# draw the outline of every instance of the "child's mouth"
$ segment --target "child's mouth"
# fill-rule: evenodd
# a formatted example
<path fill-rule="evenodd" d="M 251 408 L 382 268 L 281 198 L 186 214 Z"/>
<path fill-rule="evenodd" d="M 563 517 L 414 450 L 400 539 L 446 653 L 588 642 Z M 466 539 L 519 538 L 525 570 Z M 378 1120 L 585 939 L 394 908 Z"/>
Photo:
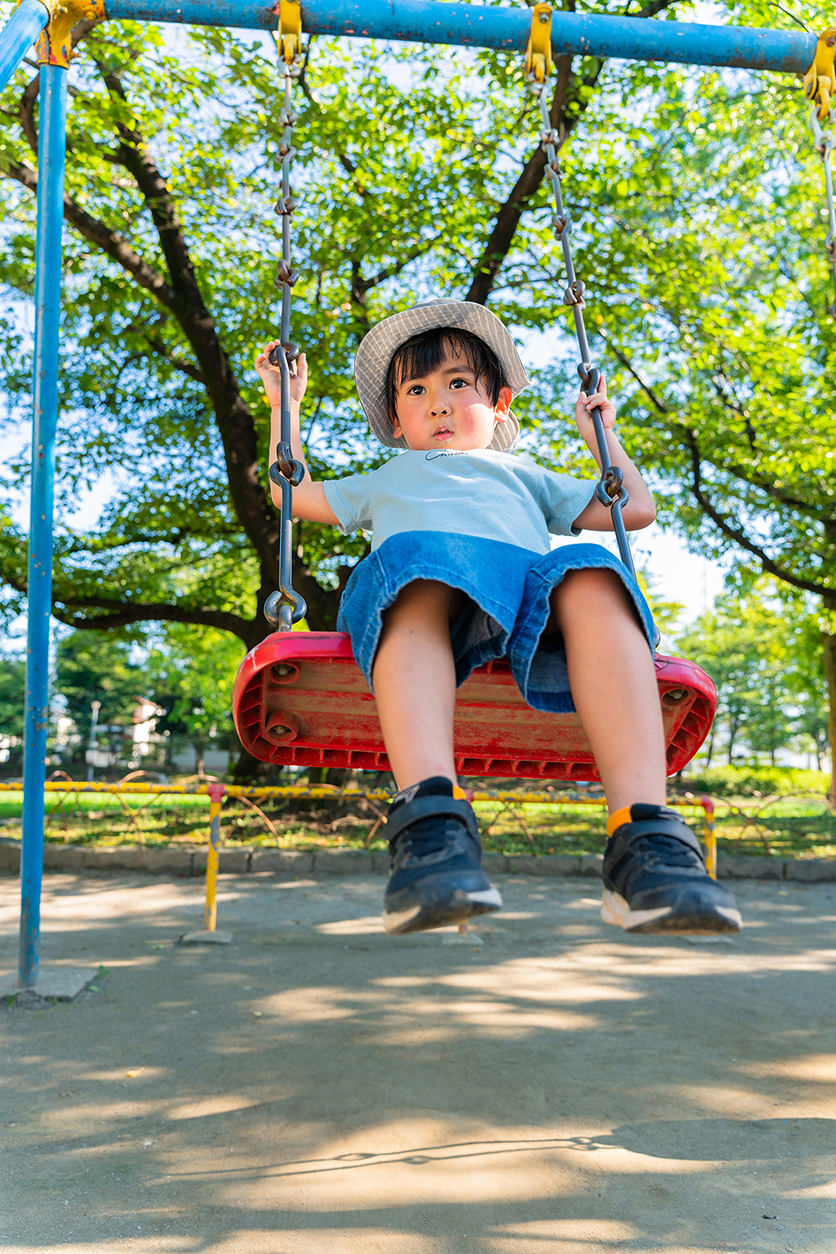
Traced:
<path fill-rule="evenodd" d="M 447 440 L 452 437 L 454 433 L 451 429 L 445 427 L 441 427 L 434 432 L 433 438 L 437 440 Z"/>

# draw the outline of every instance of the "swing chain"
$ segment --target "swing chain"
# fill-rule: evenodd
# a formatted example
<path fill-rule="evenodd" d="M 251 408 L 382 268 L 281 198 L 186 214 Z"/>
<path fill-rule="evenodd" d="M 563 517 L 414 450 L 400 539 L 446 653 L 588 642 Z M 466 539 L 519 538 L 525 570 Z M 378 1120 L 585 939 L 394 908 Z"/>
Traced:
<path fill-rule="evenodd" d="M 828 218 L 828 230 L 824 246 L 827 253 L 836 292 L 836 205 L 834 201 L 834 191 L 832 167 L 832 155 L 836 142 L 832 131 L 823 129 L 819 122 L 819 108 L 814 104 L 810 115 L 814 138 L 814 148 L 822 159 L 824 170 L 826 199 Z M 827 311 L 830 316 L 836 319 L 836 298 Z M 825 118 L 825 124 L 832 124 L 834 115 L 830 111 Z"/>
<path fill-rule="evenodd" d="M 552 91 L 548 74 L 539 82 L 535 73 L 530 72 L 527 77 L 538 100 L 541 118 L 541 147 L 546 156 L 545 174 L 551 183 L 554 199 L 554 210 L 551 221 L 556 237 L 562 248 L 567 280 L 563 300 L 572 310 L 581 359 L 578 368 L 582 389 L 588 396 L 597 392 L 601 372 L 593 367 L 583 315 L 585 286 L 575 273 L 570 241 L 571 219 L 563 204 L 560 163 L 557 153 L 560 137 L 558 132 L 552 125 L 549 108 Z M 609 452 L 604 428 L 599 409 L 591 410 L 602 473 L 595 490 L 597 499 L 612 511 L 612 520 L 621 560 L 635 578 L 635 570 L 621 511 L 629 498 L 620 469 L 609 464 Z"/>
<path fill-rule="evenodd" d="M 292 131 L 298 117 L 293 108 L 293 86 L 301 71 L 301 9 L 296 0 L 281 0 L 278 43 L 284 87 L 284 104 L 279 118 L 282 127 L 281 158 L 281 193 L 273 211 L 282 221 L 282 254 L 277 263 L 276 285 L 281 292 L 280 344 L 271 350 L 269 360 L 281 370 L 280 440 L 276 447 L 276 459 L 269 467 L 270 480 L 281 489 L 281 512 L 278 589 L 267 598 L 264 609 L 266 620 L 280 631 L 289 631 L 306 613 L 306 601 L 292 588 L 292 489 L 304 479 L 305 466 L 292 456 L 291 441 L 290 396 L 291 379 L 296 373 L 299 347 L 290 341 L 291 291 L 299 276 L 291 262 L 291 217 L 297 203 L 291 192 L 290 169 L 296 151 L 292 142 Z"/>

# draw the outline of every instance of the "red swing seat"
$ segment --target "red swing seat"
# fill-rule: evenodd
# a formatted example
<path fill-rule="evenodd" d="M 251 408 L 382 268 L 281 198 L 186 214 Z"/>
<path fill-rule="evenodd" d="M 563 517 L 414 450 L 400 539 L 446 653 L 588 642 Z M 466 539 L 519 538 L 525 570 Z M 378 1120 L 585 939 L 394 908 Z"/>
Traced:
<path fill-rule="evenodd" d="M 243 745 L 255 758 L 280 765 L 342 767 L 385 772 L 389 767 L 373 697 L 352 655 L 349 637 L 342 633 L 310 632 L 275 632 L 248 653 L 236 678 L 233 700 L 234 722 Z M 526 705 L 504 658 L 478 668 L 458 690 L 455 714 L 456 770 L 463 776 L 527 777 L 591 781 L 599 778 L 585 734 L 576 713 L 542 713 Z M 656 655 L 655 662 L 665 728 L 668 775 L 678 772 L 694 757 L 711 728 L 717 704 L 716 688 L 709 676 L 691 661 Z"/>

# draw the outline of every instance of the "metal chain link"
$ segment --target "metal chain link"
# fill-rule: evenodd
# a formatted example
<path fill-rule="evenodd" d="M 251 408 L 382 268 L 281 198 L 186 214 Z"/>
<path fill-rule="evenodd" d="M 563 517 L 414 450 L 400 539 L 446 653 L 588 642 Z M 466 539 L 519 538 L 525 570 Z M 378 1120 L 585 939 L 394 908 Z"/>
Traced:
<path fill-rule="evenodd" d="M 814 105 L 811 111 L 811 122 L 814 135 L 814 146 L 816 151 L 822 158 L 824 170 L 826 200 L 828 215 L 828 230 L 824 246 L 828 256 L 834 284 L 834 292 L 836 292 L 836 206 L 834 202 L 834 193 L 832 167 L 832 154 L 836 143 L 832 131 L 821 128 L 818 117 L 818 106 Z M 836 298 L 828 308 L 828 313 L 836 319 Z M 833 125 L 834 115 L 831 110 L 827 116 L 826 125 Z"/>
<path fill-rule="evenodd" d="M 276 460 L 269 468 L 270 479 L 281 489 L 281 518 L 278 577 L 279 588 L 268 597 L 264 607 L 265 619 L 280 631 L 288 631 L 304 617 L 307 608 L 304 599 L 292 588 L 292 490 L 306 475 L 303 463 L 293 458 L 291 448 L 290 381 L 295 374 L 299 347 L 290 340 L 291 292 L 300 274 L 291 265 L 291 218 L 296 202 L 291 193 L 290 170 L 296 151 L 292 142 L 292 131 L 298 117 L 293 108 L 293 87 L 302 70 L 298 39 L 290 60 L 286 54 L 287 41 L 279 39 L 279 48 L 284 86 L 284 102 L 280 120 L 283 131 L 280 153 L 282 159 L 281 192 L 274 211 L 282 220 L 282 255 L 278 262 L 275 284 L 281 291 L 280 345 L 271 350 L 269 361 L 281 369 L 281 397 L 280 440 L 276 447 Z"/>
<path fill-rule="evenodd" d="M 546 157 L 545 175 L 551 182 L 555 205 L 551 221 L 562 250 L 568 283 L 564 293 L 564 303 L 572 309 L 581 359 L 578 370 L 583 389 L 588 396 L 597 391 L 601 372 L 593 366 L 583 315 L 585 285 L 575 274 L 570 241 L 571 220 L 562 203 L 561 169 L 557 153 L 559 134 L 552 126 L 549 105 L 552 94 L 552 84 L 548 76 L 540 83 L 528 75 L 532 91 L 537 98 L 541 117 L 541 145 Z M 635 578 L 635 570 L 622 514 L 623 507 L 629 499 L 621 469 L 609 464 L 609 453 L 604 426 L 598 408 L 591 411 L 601 467 L 601 476 L 596 489 L 597 500 L 612 510 L 613 525 L 621 560 Z"/>

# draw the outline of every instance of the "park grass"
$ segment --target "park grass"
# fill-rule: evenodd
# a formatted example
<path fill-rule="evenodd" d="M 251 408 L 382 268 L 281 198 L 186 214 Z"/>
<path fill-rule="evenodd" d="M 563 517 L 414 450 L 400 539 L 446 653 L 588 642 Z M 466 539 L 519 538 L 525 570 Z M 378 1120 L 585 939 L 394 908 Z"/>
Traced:
<path fill-rule="evenodd" d="M 131 844 L 158 846 L 205 844 L 208 835 L 208 798 L 202 796 L 170 795 L 47 794 L 47 841 L 101 847 Z M 222 840 L 229 847 L 266 848 L 385 848 L 383 830 L 378 821 L 379 805 L 374 808 L 363 802 L 310 802 L 279 806 L 269 801 L 261 812 L 236 799 L 226 798 L 222 815 Z M 829 809 L 823 796 L 774 798 L 748 796 L 717 801 L 717 835 L 720 852 L 784 858 L 836 858 L 836 816 Z M 513 801 L 494 800 L 476 803 L 485 850 L 513 854 L 597 853 L 603 850 L 606 838 L 604 809 L 565 801 L 522 805 Z M 0 834 L 13 838 L 20 837 L 21 793 L 0 791 Z M 702 835 L 703 811 L 697 803 L 678 810 L 698 835 Z"/>

